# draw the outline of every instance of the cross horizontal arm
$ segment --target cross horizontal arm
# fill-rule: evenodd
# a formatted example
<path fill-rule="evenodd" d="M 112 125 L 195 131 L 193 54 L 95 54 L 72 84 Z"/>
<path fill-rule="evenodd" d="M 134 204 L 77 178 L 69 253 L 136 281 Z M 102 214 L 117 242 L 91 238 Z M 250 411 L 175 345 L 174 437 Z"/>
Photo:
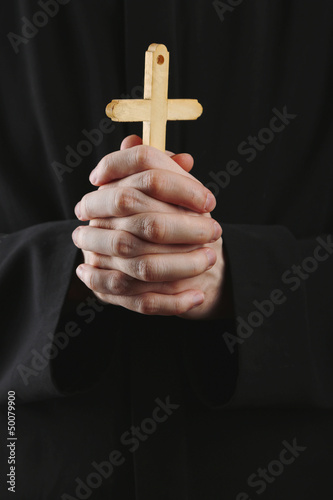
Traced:
<path fill-rule="evenodd" d="M 131 122 L 150 121 L 151 106 L 151 101 L 146 99 L 140 100 L 125 99 L 123 100 L 114 100 L 106 106 L 106 115 L 114 121 L 123 122 Z M 168 102 L 167 119 L 172 121 L 177 120 L 196 120 L 202 113 L 203 109 L 200 103 L 194 99 L 169 99 Z"/>
<path fill-rule="evenodd" d="M 201 116 L 203 109 L 201 105 L 198 100 L 192 99 L 168 99 L 168 105 L 167 120 L 194 120 Z"/>
<path fill-rule="evenodd" d="M 142 100 L 124 99 L 122 100 L 113 100 L 107 105 L 106 110 L 106 115 L 114 121 L 121 122 L 134 122 L 149 121 L 151 113 L 151 101 L 143 99 Z"/>

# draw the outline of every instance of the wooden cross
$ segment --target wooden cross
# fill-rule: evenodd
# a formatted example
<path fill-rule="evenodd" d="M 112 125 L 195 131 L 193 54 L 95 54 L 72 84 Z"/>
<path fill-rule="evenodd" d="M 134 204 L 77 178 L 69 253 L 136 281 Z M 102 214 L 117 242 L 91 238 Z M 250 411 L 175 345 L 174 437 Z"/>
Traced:
<path fill-rule="evenodd" d="M 203 109 L 201 105 L 197 100 L 191 99 L 168 99 L 169 55 L 169 53 L 165 45 L 152 43 L 146 52 L 145 63 L 144 94 L 144 99 L 139 100 L 135 99 L 114 100 L 106 106 L 106 115 L 114 121 L 123 122 L 143 122 L 143 144 L 152 146 L 162 151 L 165 151 L 166 134 L 166 125 L 168 120 L 196 120 L 202 113 Z"/>

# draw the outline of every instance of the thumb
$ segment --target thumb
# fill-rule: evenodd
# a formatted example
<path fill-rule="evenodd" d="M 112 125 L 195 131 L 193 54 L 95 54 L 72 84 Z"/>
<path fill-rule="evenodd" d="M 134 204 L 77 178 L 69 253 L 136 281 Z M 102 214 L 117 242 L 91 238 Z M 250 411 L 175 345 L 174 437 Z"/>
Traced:
<path fill-rule="evenodd" d="M 123 140 L 120 147 L 120 150 L 123 150 L 131 148 L 142 144 L 142 140 L 139 136 L 135 135 L 130 135 Z"/>
<path fill-rule="evenodd" d="M 170 156 L 181 168 L 187 172 L 190 172 L 193 167 L 194 163 L 194 159 L 193 158 L 190 154 L 186 153 L 181 153 L 174 155 Z"/>
<path fill-rule="evenodd" d="M 189 173 L 192 168 L 194 163 L 193 157 L 189 154 L 185 153 L 175 154 L 166 150 L 166 154 L 172 158 L 182 169 Z M 142 144 L 142 140 L 139 136 L 135 135 L 130 135 L 123 140 L 120 147 L 121 150 L 125 150 Z"/>

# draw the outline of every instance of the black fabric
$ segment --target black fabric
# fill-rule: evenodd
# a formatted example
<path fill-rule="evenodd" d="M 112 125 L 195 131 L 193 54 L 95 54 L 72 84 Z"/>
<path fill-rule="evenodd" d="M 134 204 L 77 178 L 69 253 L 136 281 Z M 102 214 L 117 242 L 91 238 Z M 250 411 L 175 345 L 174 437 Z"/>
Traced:
<path fill-rule="evenodd" d="M 332 233 L 332 165 L 333 103 L 332 98 L 333 4 L 328 1 L 286 0 L 208 1 L 170 0 L 164 2 L 120 0 L 42 2 L 15 0 L 1 4 L 0 208 L 1 212 L 0 263 L 1 324 L 0 349 L 1 439 L 0 498 L 13 498 L 7 487 L 7 392 L 17 391 L 16 497 L 20 500 L 86 498 L 202 500 L 235 499 L 308 499 L 329 497 L 333 490 L 330 477 L 333 446 Z M 85 299 L 68 297 L 76 260 L 81 259 L 70 238 L 77 223 L 72 208 L 91 187 L 87 176 L 104 154 L 117 149 L 127 133 L 141 133 L 140 126 L 105 122 L 104 107 L 113 98 L 142 96 L 144 53 L 151 42 L 165 43 L 170 51 L 169 97 L 198 98 L 205 111 L 198 122 L 168 123 L 168 150 L 191 152 L 195 158 L 194 175 L 215 193 L 218 202 L 213 216 L 221 223 L 232 283 L 235 317 L 233 321 L 187 321 L 179 318 L 145 317 L 116 307 L 97 304 L 88 290 Z M 143 438 L 129 441 L 130 426 L 143 426 L 158 405 L 160 417 L 168 400 L 173 406 L 168 418 Z M 125 459 L 107 479 L 96 475 L 96 464 L 106 461 L 114 449 Z M 85 483 L 93 472 L 99 485 L 75 492 L 78 478 Z M 39 11 L 49 12 L 45 26 L 28 28 L 29 21 L 44 24 Z M 283 449 L 287 449 L 289 464 L 276 463 Z M 250 146 L 248 136 L 262 137 L 257 146 Z M 54 359 L 46 361 L 42 354 L 53 348 Z M 268 479 L 258 478 L 258 469 L 268 469 Z M 69 342 L 63 350 L 59 347 L 64 337 Z"/>

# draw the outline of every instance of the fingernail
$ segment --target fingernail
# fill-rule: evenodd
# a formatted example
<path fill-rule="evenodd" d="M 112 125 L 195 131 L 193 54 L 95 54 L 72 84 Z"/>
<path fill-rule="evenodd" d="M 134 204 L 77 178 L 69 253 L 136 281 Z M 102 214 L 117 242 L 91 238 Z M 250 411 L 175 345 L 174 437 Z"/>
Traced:
<path fill-rule="evenodd" d="M 221 226 L 215 221 L 214 222 L 214 241 L 215 241 L 221 236 L 222 230 Z"/>
<path fill-rule="evenodd" d="M 77 217 L 77 218 L 81 219 L 80 203 L 79 201 L 75 207 L 74 211 Z"/>
<path fill-rule="evenodd" d="M 74 242 L 75 244 L 76 239 L 77 231 L 79 228 L 77 227 L 72 233 L 72 239 Z"/>
<path fill-rule="evenodd" d="M 211 268 L 215 263 L 216 259 L 215 252 L 214 252 L 209 248 L 205 248 L 205 253 L 206 253 L 209 265 L 208 269 L 209 268 Z"/>
<path fill-rule="evenodd" d="M 198 306 L 202 304 L 204 300 L 204 297 L 202 293 L 198 293 L 194 295 L 192 299 L 193 307 L 194 307 Z"/>
<path fill-rule="evenodd" d="M 83 269 L 80 265 L 76 270 L 76 273 L 79 278 L 82 278 L 83 274 Z"/>
<path fill-rule="evenodd" d="M 207 194 L 206 201 L 204 208 L 205 211 L 208 212 L 212 211 L 215 207 L 216 200 L 212 193 L 208 192 L 210 193 Z"/>
<path fill-rule="evenodd" d="M 82 228 L 79 226 L 73 231 L 72 236 L 72 238 L 75 243 L 77 239 L 77 235 L 79 231 Z"/>
<path fill-rule="evenodd" d="M 89 178 L 90 181 L 93 185 L 96 184 L 97 180 L 97 175 L 95 171 L 96 170 L 93 170 L 90 175 Z"/>

